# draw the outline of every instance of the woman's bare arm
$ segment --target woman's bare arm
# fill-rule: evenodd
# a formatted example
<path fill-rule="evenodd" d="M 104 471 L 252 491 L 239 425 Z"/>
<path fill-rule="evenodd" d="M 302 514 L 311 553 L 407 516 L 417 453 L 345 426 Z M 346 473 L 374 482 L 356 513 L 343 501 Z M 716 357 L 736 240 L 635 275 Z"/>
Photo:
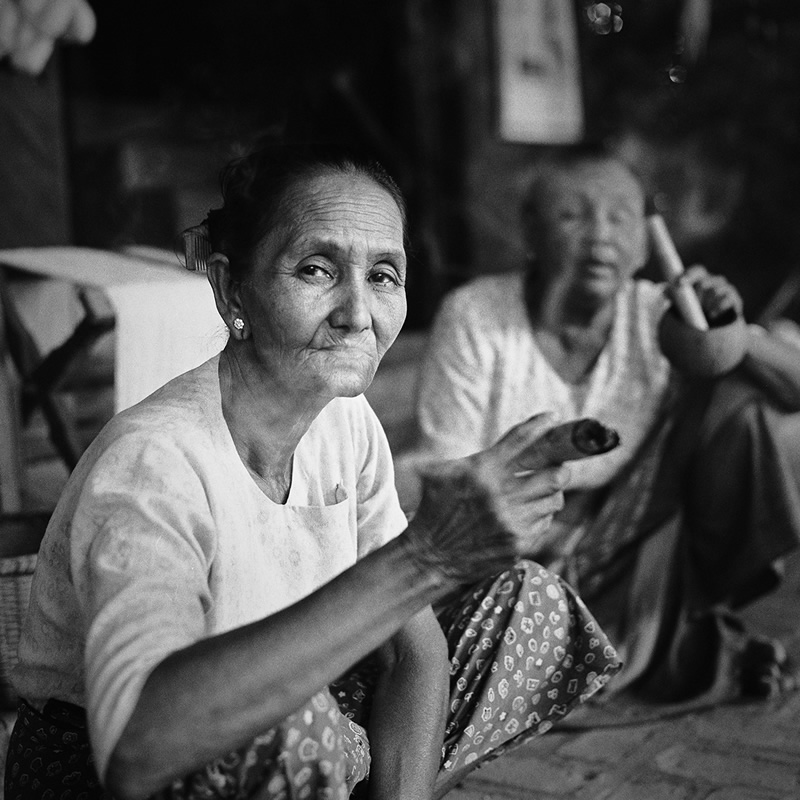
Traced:
<path fill-rule="evenodd" d="M 756 326 L 749 326 L 747 342 L 747 351 L 742 364 L 742 368 L 774 398 L 778 405 L 791 412 L 800 411 L 800 351 L 796 346 L 766 332 Z"/>
<path fill-rule="evenodd" d="M 447 591 L 448 581 L 433 570 L 420 567 L 408 554 L 407 539 L 402 536 L 370 555 L 308 597 L 271 617 L 199 642 L 171 655 L 158 665 L 145 683 L 139 702 L 112 755 L 106 778 L 107 787 L 119 798 L 145 798 L 212 759 L 237 748 L 278 723 L 312 696 L 393 635 L 407 619 Z"/>

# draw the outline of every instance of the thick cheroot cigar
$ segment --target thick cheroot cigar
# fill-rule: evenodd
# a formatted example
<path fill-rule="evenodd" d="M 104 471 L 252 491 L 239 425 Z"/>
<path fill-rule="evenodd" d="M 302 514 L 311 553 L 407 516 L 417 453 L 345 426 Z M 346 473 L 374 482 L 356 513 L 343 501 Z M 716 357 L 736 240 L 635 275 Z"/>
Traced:
<path fill-rule="evenodd" d="M 535 443 L 525 457 L 525 469 L 534 469 L 561 464 L 562 462 L 580 459 L 609 452 L 620 444 L 620 438 L 617 431 L 592 418 L 585 418 L 559 424 L 545 432 Z"/>

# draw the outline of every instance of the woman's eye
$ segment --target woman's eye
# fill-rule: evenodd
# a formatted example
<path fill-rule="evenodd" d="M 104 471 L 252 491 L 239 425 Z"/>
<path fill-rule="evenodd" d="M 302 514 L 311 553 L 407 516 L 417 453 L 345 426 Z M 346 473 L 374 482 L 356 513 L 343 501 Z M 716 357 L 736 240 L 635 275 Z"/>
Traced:
<path fill-rule="evenodd" d="M 625 209 L 622 209 L 611 212 L 610 216 L 610 220 L 613 225 L 620 226 L 626 225 L 632 222 L 634 217 L 633 213 Z"/>
<path fill-rule="evenodd" d="M 303 266 L 300 271 L 303 275 L 316 278 L 328 278 L 332 277 L 331 272 L 326 268 L 317 264 L 309 264 Z"/>
<path fill-rule="evenodd" d="M 399 281 L 395 275 L 388 271 L 378 270 L 370 275 L 371 282 L 380 285 L 398 285 Z"/>
<path fill-rule="evenodd" d="M 580 219 L 582 215 L 578 209 L 570 208 L 563 208 L 557 211 L 557 219 L 564 222 L 571 222 Z"/>

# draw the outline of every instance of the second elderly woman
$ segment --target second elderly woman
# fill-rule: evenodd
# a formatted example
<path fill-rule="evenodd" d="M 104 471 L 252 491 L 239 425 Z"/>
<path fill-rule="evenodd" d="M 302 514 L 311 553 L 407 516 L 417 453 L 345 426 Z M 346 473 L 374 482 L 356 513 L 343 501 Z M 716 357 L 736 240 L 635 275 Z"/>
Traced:
<path fill-rule="evenodd" d="M 711 327 L 724 333 L 731 320 L 741 325 L 745 347 L 740 363 L 712 380 L 692 372 L 685 363 L 697 355 L 697 345 L 674 365 L 662 351 L 659 330 L 670 301 L 665 286 L 636 275 L 647 260 L 649 246 L 643 186 L 630 167 L 603 147 L 589 143 L 560 149 L 542 160 L 525 199 L 522 218 L 529 258 L 523 268 L 507 274 L 482 276 L 452 292 L 443 302 L 431 334 L 428 356 L 422 368 L 417 414 L 421 433 L 420 451 L 398 462 L 413 466 L 415 459 L 462 457 L 476 452 L 531 415 L 552 410 L 567 418 L 586 415 L 600 418 L 618 430 L 623 444 L 612 452 L 573 465 L 564 506 L 530 556 L 569 579 L 615 642 L 626 664 L 611 689 L 631 688 L 655 700 L 677 700 L 702 694 L 709 697 L 779 692 L 786 678 L 783 645 L 745 631 L 735 612 L 776 585 L 775 562 L 800 544 L 800 487 L 789 465 L 780 430 L 787 411 L 800 411 L 800 360 L 795 349 L 755 326 L 743 327 L 741 296 L 727 280 L 696 265 L 685 271 Z M 413 507 L 413 479 L 399 482 L 410 487 L 406 508 Z"/>

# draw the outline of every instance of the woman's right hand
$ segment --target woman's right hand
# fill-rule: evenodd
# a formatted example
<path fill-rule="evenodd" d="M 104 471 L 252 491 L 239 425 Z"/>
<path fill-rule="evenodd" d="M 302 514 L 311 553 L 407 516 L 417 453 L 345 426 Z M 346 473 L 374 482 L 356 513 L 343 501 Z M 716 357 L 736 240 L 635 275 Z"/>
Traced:
<path fill-rule="evenodd" d="M 544 457 L 546 434 L 554 426 L 554 415 L 546 413 L 537 415 L 514 427 L 492 447 L 470 456 L 427 466 L 422 475 L 422 500 L 406 533 L 407 543 L 412 557 L 425 568 L 433 569 L 456 584 L 466 583 L 506 569 L 541 540 L 557 511 L 564 506 L 563 490 L 569 481 L 569 468 Z"/>

